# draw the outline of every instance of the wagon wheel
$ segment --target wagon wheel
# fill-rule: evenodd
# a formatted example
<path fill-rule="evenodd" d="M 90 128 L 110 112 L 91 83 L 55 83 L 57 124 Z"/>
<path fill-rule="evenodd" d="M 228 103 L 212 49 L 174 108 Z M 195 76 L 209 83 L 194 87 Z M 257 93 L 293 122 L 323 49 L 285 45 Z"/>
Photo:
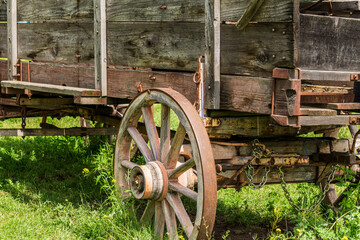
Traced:
<path fill-rule="evenodd" d="M 330 184 L 330 187 L 324 199 L 325 204 L 332 206 L 335 210 L 339 208 L 340 207 L 340 203 L 345 199 L 347 195 L 343 193 L 353 188 L 353 185 L 351 185 L 340 194 L 337 193 L 335 188 L 335 184 Z M 323 137 L 327 137 L 338 138 L 338 136 L 340 128 L 336 128 L 333 132 L 325 133 Z M 358 130 L 355 125 L 348 125 L 349 129 L 352 136 L 353 138 Z M 353 171 L 358 172 L 359 165 L 355 165 L 351 167 Z M 326 180 L 322 181 L 321 185 L 322 189 L 326 184 Z M 359 182 L 359 178 L 357 176 L 356 181 Z"/>
<path fill-rule="evenodd" d="M 125 114 L 119 130 L 114 157 L 114 173 L 119 191 L 126 197 L 124 190 L 130 189 L 134 198 L 147 200 L 147 206 L 142 215 L 141 220 L 144 224 L 152 224 L 156 238 L 163 239 L 165 226 L 170 239 L 178 239 L 177 227 L 179 223 L 188 239 L 206 239 L 211 234 L 215 218 L 217 198 L 217 186 L 214 160 L 209 139 L 205 128 L 200 118 L 191 103 L 182 95 L 172 89 L 156 89 L 143 92 L 131 102 Z M 178 162 L 181 147 L 186 135 L 191 146 L 192 158 L 182 163 Z M 139 165 L 131 161 L 130 156 L 131 141 L 135 142 L 145 160 L 146 165 Z M 155 124 L 151 107 L 155 102 L 161 104 L 161 117 L 160 138 Z M 180 122 L 174 137 L 171 142 L 170 119 L 170 108 L 175 113 Z M 146 143 L 139 130 L 138 123 L 141 116 L 144 120 L 146 131 L 150 145 Z M 194 202 L 196 213 L 190 215 L 182 201 Z M 196 190 L 192 189 L 191 185 L 196 186 Z"/>

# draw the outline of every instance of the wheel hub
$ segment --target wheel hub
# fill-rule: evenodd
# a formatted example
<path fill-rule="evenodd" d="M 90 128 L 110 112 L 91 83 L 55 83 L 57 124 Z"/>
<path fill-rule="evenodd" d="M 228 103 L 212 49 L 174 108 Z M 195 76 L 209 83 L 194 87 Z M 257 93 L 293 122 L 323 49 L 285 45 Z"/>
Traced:
<path fill-rule="evenodd" d="M 132 169 L 130 177 L 130 187 L 133 194 L 135 198 L 140 199 L 163 200 L 167 192 L 168 188 L 168 182 L 167 173 L 162 163 L 157 161 L 155 162 L 149 162 L 145 165 L 137 166 Z"/>

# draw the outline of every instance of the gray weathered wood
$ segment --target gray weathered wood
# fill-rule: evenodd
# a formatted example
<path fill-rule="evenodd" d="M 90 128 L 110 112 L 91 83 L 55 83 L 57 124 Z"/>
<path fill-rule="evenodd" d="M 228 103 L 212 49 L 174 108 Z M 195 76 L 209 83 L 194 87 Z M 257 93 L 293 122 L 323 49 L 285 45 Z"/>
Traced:
<path fill-rule="evenodd" d="M 5 2 L 4 1 L 0 1 L 0 21 L 6 21 L 7 17 L 7 7 Z"/>
<path fill-rule="evenodd" d="M 214 64 L 213 63 L 214 69 L 213 68 L 214 73 L 214 79 L 213 100 L 213 104 L 212 108 L 215 109 L 219 109 L 220 107 L 220 95 L 221 73 L 221 24 L 220 19 L 221 21 L 220 8 L 220 0 L 214 0 L 214 18 L 213 22 L 214 28 L 214 50 L 214 60 L 213 58 Z"/>
<path fill-rule="evenodd" d="M 338 111 L 329 109 L 324 108 L 306 107 L 301 107 L 300 109 L 301 115 L 316 116 L 336 116 Z"/>
<path fill-rule="evenodd" d="M 219 109 L 220 105 L 220 64 L 221 43 L 220 14 L 220 0 L 206 0 L 205 3 L 205 66 L 204 73 L 205 97 L 205 108 L 210 109 Z"/>
<path fill-rule="evenodd" d="M 96 90 L 90 89 L 71 87 L 54 85 L 50 84 L 43 84 L 30 82 L 10 81 L 1 81 L 1 86 L 3 87 L 21 89 L 27 89 L 35 91 L 65 95 L 78 96 L 99 96 L 100 92 Z"/>
<path fill-rule="evenodd" d="M 303 126 L 310 126 L 329 125 L 336 125 L 343 126 L 350 125 L 350 118 L 356 118 L 360 116 L 358 115 L 340 115 L 336 116 L 327 117 L 319 116 L 300 116 L 299 119 L 299 124 Z"/>
<path fill-rule="evenodd" d="M 301 80 L 320 81 L 351 81 L 351 75 L 356 73 L 359 74 L 360 72 L 356 72 L 350 71 L 349 72 L 343 71 L 327 71 L 317 70 L 301 69 Z"/>
<path fill-rule="evenodd" d="M 360 103 L 328 103 L 330 104 L 326 104 L 326 107 L 331 109 L 340 110 L 359 110 L 360 108 Z"/>
<path fill-rule="evenodd" d="M 102 91 L 101 92 L 102 97 L 107 96 L 107 45 L 106 40 L 107 42 L 106 19 L 106 0 L 94 0 L 94 45 L 95 79 L 95 88 Z"/>
<path fill-rule="evenodd" d="M 198 56 L 204 55 L 204 25 L 187 23 L 139 23 L 108 23 L 108 65 L 115 65 L 196 72 Z M 249 25 L 246 30 L 241 32 L 231 25 L 221 25 L 221 74 L 233 74 L 271 77 L 273 67 L 288 67 L 294 65 L 292 23 L 276 23 L 266 24 L 258 23 Z M 41 24 L 19 24 L 19 57 L 39 61 L 48 61 L 80 63 L 94 62 L 93 26 L 89 23 L 76 23 L 72 24 L 64 23 L 45 23 Z M 0 44 L 0 57 L 6 57 L 4 46 Z M 0 35 L 0 42 L 6 41 L 4 35 Z M 0 33 L 4 30 L 0 23 Z"/>
<path fill-rule="evenodd" d="M 8 70 L 8 79 L 11 80 L 16 80 L 17 68 L 15 65 L 17 64 L 18 52 L 18 38 L 17 17 L 17 0 L 8 0 L 7 5 L 7 42 Z"/>
<path fill-rule="evenodd" d="M 360 19 L 355 19 L 323 16 L 309 15 L 301 14 L 301 29 L 300 33 L 299 66 L 303 68 L 308 68 L 313 70 L 344 71 L 360 71 L 360 60 L 359 55 L 360 43 L 354 36 L 354 34 L 360 31 Z"/>
<path fill-rule="evenodd" d="M 223 75 L 221 79 L 221 104 L 220 109 L 225 109 L 237 111 L 257 113 L 270 114 L 271 110 L 270 106 L 271 104 L 272 89 L 274 80 L 271 78 L 255 78 L 251 77 L 237 76 Z"/>
<path fill-rule="evenodd" d="M 306 9 L 310 6 L 311 6 L 318 1 L 313 1 L 301 2 L 300 9 L 308 13 L 312 13 L 312 12 L 316 13 L 320 12 L 327 13 L 333 13 L 334 15 L 338 15 L 344 12 L 360 11 L 360 2 L 357 0 L 332 0 L 331 2 L 332 8 L 331 10 L 329 2 L 325 1 L 318 3 L 313 7 L 309 9 Z"/>
<path fill-rule="evenodd" d="M 160 0 L 140 0 L 136 1 L 126 0 L 108 0 L 108 5 L 107 18 L 111 21 L 171 21 L 204 22 L 204 1 L 170 0 L 165 2 Z M 27 0 L 18 0 L 19 10 L 19 21 L 93 21 L 93 0 L 50 0 L 46 1 L 40 0 L 33 0 L 30 2 Z M 292 11 L 293 5 L 292 0 L 266 0 L 260 10 L 254 17 L 253 21 L 258 22 L 292 22 Z M 244 12 L 250 0 L 221 0 L 221 9 L 222 21 L 236 22 Z M 6 21 L 6 6 L 0 2 L 0 21 Z M 160 8 L 161 5 L 166 6 L 166 8 Z"/>
<path fill-rule="evenodd" d="M 215 95 L 215 91 L 214 65 L 214 5 L 212 0 L 205 0 L 205 30 L 204 28 L 205 36 L 205 52 L 204 81 L 204 85 L 206 90 L 205 93 L 205 108 L 212 109 L 216 109 L 217 107 L 215 101 L 216 96 Z"/>

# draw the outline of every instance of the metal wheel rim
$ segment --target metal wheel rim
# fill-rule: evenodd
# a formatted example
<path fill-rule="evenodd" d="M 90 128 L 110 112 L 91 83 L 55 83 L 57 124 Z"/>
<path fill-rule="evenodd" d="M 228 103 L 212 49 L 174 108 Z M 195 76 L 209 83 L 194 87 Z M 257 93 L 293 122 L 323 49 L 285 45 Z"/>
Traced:
<path fill-rule="evenodd" d="M 209 138 L 200 118 L 192 105 L 186 98 L 176 91 L 169 89 L 156 89 L 143 92 L 133 100 L 126 112 L 119 130 L 114 157 L 114 173 L 117 184 L 118 190 L 123 193 L 125 189 L 129 189 L 125 177 L 129 169 L 122 166 L 121 162 L 130 160 L 130 148 L 132 138 L 127 130 L 131 127 L 136 127 L 138 120 L 142 114 L 142 107 L 153 104 L 155 102 L 160 103 L 167 106 L 175 112 L 186 131 L 187 135 L 190 140 L 193 153 L 193 158 L 195 162 L 198 180 L 198 188 L 196 218 L 191 233 L 185 235 L 190 239 L 204 239 L 210 236 L 213 228 L 216 211 L 217 193 L 216 186 L 217 188 L 215 166 Z M 166 208 L 166 202 L 169 203 L 169 197 L 174 196 L 167 192 L 166 200 L 162 201 L 163 212 Z M 148 207 L 160 208 L 158 202 L 149 200 Z M 173 236 L 173 240 L 178 237 Z M 178 220 L 180 216 L 176 215 Z"/>

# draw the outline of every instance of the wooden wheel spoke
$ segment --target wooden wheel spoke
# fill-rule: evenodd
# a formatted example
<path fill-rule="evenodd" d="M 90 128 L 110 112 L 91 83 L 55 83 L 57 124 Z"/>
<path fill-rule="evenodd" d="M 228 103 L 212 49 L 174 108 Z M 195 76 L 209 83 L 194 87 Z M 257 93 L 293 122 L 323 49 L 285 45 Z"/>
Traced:
<path fill-rule="evenodd" d="M 142 107 L 143 120 L 144 120 L 148 137 L 153 156 L 155 161 L 160 161 L 160 142 L 156 126 L 154 120 L 152 108 L 149 106 L 144 106 L 146 107 Z"/>
<path fill-rule="evenodd" d="M 129 127 L 127 130 L 135 142 L 139 149 L 142 154 L 147 162 L 152 161 L 153 159 L 151 151 L 146 143 L 144 139 L 139 132 L 135 127 Z"/>
<path fill-rule="evenodd" d="M 194 228 L 190 218 L 186 211 L 182 202 L 178 194 L 176 194 L 168 193 L 166 197 L 166 198 L 170 205 L 173 209 L 182 227 L 188 238 L 191 236 L 193 229 Z"/>
<path fill-rule="evenodd" d="M 175 213 L 171 207 L 170 207 L 168 202 L 166 201 L 168 200 L 163 200 L 162 203 L 163 212 L 165 220 L 167 232 L 169 233 L 169 238 L 170 240 L 174 240 L 178 239 L 177 230 L 177 224 L 176 220 Z"/>
<path fill-rule="evenodd" d="M 164 162 L 169 151 L 170 147 L 170 141 L 171 137 L 170 132 L 170 109 L 167 105 L 163 104 L 161 106 L 161 122 L 160 141 L 160 153 L 161 161 Z"/>
<path fill-rule="evenodd" d="M 162 240 L 163 238 L 165 224 L 165 220 L 163 211 L 162 207 L 161 202 L 155 202 L 155 214 L 154 227 L 154 231 L 155 239 L 157 239 Z"/>
<path fill-rule="evenodd" d="M 182 174 L 191 168 L 195 166 L 195 162 L 194 159 L 191 159 L 183 163 L 174 169 L 169 171 L 168 174 L 168 178 L 177 178 Z"/>
<path fill-rule="evenodd" d="M 140 220 L 142 224 L 150 224 L 155 212 L 155 202 L 153 201 L 149 201 Z"/>
<path fill-rule="evenodd" d="M 184 127 L 180 122 L 171 145 L 166 161 L 164 161 L 165 166 L 170 169 L 175 168 L 179 157 L 181 147 L 185 138 L 186 132 L 185 128 Z"/>
<path fill-rule="evenodd" d="M 124 160 L 126 161 L 122 161 L 121 163 L 121 167 L 122 166 L 126 168 L 131 170 L 132 169 L 137 166 L 138 166 L 138 165 L 130 161 Z"/>
<path fill-rule="evenodd" d="M 194 201 L 197 201 L 198 193 L 184 186 L 179 183 L 175 182 L 170 182 L 169 180 L 169 189 L 170 189 L 176 192 L 180 193 L 185 196 Z"/>

